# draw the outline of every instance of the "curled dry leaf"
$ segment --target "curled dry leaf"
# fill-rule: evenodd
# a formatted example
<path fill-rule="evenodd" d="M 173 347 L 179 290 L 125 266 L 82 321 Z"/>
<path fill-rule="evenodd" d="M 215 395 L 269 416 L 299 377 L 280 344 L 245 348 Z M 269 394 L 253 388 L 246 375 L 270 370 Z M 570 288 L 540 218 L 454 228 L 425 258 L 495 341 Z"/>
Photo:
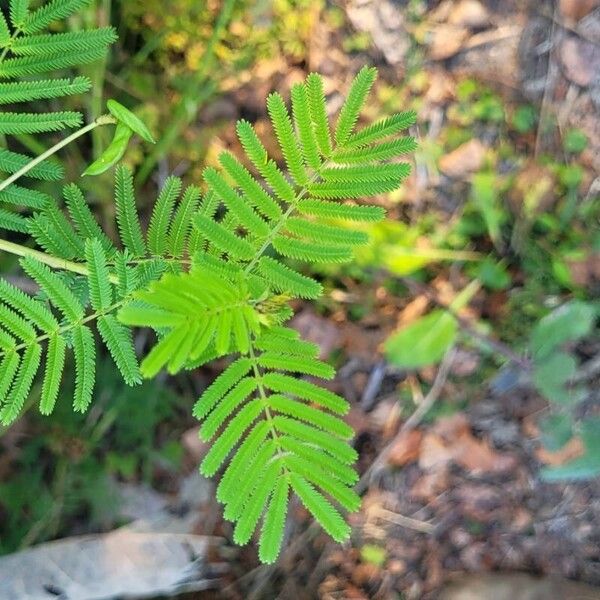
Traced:
<path fill-rule="evenodd" d="M 559 6 L 560 14 L 565 18 L 575 21 L 578 21 L 590 13 L 591 11 L 600 6 L 599 0 L 559 0 Z"/>
<path fill-rule="evenodd" d="M 464 27 L 447 24 L 439 24 L 431 33 L 431 38 L 429 44 L 429 58 L 433 60 L 444 60 L 453 56 L 460 51 L 465 41 L 469 35 L 469 30 Z"/>
<path fill-rule="evenodd" d="M 439 162 L 439 168 L 445 175 L 454 179 L 466 179 L 473 173 L 479 170 L 483 165 L 486 149 L 479 139 L 475 138 L 461 145 L 451 152 L 443 156 Z"/>
<path fill-rule="evenodd" d="M 516 467 L 516 461 L 513 456 L 495 451 L 486 441 L 475 438 L 472 433 L 470 425 L 465 415 L 459 414 L 440 420 L 432 430 L 425 435 L 422 441 L 419 459 L 419 466 L 425 470 L 433 470 L 446 467 L 450 462 L 454 462 L 463 468 L 475 474 L 507 472 Z"/>
<path fill-rule="evenodd" d="M 423 437 L 423 433 L 419 430 L 414 429 L 401 434 L 397 438 L 392 445 L 388 459 L 389 464 L 396 466 L 403 466 L 412 462 L 416 461 L 419 457 L 421 449 L 421 444 Z"/>
<path fill-rule="evenodd" d="M 584 453 L 584 447 L 580 437 L 573 437 L 558 451 L 552 452 L 540 446 L 536 451 L 536 456 L 539 461 L 547 465 L 554 466 L 560 466 L 583 455 Z"/>
<path fill-rule="evenodd" d="M 448 19 L 448 22 L 454 25 L 465 26 L 471 28 L 479 28 L 484 27 L 489 24 L 490 16 L 486 7 L 477 0 L 460 0 L 452 9 Z"/>

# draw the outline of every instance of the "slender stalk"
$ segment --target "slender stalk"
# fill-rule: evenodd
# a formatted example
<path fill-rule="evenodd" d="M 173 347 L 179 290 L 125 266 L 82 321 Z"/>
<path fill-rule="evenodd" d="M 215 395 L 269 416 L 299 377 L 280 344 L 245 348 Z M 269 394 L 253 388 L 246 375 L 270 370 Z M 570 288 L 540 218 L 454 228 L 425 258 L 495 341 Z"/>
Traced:
<path fill-rule="evenodd" d="M 254 376 L 258 383 L 258 391 L 272 439 L 276 445 L 278 458 L 285 457 L 285 452 L 280 443 L 278 434 L 273 422 L 273 417 L 268 402 L 268 397 L 262 381 L 262 375 L 254 349 L 252 339 L 250 339 L 250 343 L 249 356 L 252 362 L 252 367 Z M 282 464 L 285 473 L 289 472 L 284 461 L 283 466 Z"/>
<path fill-rule="evenodd" d="M 48 266 L 55 269 L 64 270 L 83 275 L 89 276 L 89 270 L 84 264 L 48 255 L 43 252 L 18 244 L 6 240 L 0 239 L 0 250 L 11 254 L 23 257 L 31 257 Z M 118 283 L 118 277 L 112 273 L 109 278 L 112 283 Z"/>
<path fill-rule="evenodd" d="M 62 140 L 28 163 L 9 177 L 0 183 L 0 191 L 5 189 L 37 165 L 45 160 L 54 154 L 59 150 L 80 137 L 100 126 L 117 122 L 111 115 L 102 115 L 93 122 L 84 127 Z"/>
<path fill-rule="evenodd" d="M 291 215 L 295 211 L 300 200 L 304 198 L 308 192 L 308 186 L 316 181 L 320 176 L 321 169 L 327 167 L 329 163 L 325 162 L 321 167 L 312 174 L 307 184 L 299 190 L 293 201 L 290 204 L 286 211 L 272 229 L 261 247 L 247 266 L 244 271 L 245 275 L 251 273 L 256 264 L 272 243 L 277 234 Z"/>
<path fill-rule="evenodd" d="M 72 330 L 80 325 L 84 325 L 112 312 L 113 312 L 123 306 L 131 297 L 126 297 L 121 300 L 106 308 L 100 311 L 92 313 L 86 316 L 78 322 L 72 322 L 60 327 L 51 333 L 44 333 L 33 339 L 30 339 L 7 350 L 0 350 L 0 358 L 2 358 L 10 352 L 19 352 L 34 344 L 38 344 L 48 340 L 55 335 L 60 335 Z"/>

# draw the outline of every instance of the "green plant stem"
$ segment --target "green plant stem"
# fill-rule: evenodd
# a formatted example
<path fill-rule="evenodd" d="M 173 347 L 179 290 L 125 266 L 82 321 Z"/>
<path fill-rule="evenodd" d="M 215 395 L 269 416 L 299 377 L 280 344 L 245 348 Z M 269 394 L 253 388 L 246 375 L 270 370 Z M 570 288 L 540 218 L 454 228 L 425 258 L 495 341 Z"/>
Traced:
<path fill-rule="evenodd" d="M 285 453 L 279 442 L 279 438 L 275 427 L 273 423 L 273 419 L 268 402 L 268 397 L 262 382 L 262 373 L 261 373 L 257 358 L 254 352 L 253 340 L 251 338 L 250 341 L 249 356 L 252 362 L 252 367 L 254 375 L 258 383 L 258 391 L 263 407 L 269 429 L 274 442 L 277 448 L 277 453 L 281 458 Z M 284 463 L 283 465 L 284 471 L 288 471 Z"/>
<path fill-rule="evenodd" d="M 18 244 L 6 240 L 0 239 L 0 250 L 17 256 L 26 257 L 30 257 L 54 269 L 64 270 L 83 275 L 89 277 L 89 270 L 84 264 L 52 256 L 40 251 Z M 112 283 L 118 283 L 119 281 L 116 275 L 111 274 L 109 278 Z"/>
<path fill-rule="evenodd" d="M 53 336 L 63 334 L 81 325 L 97 320 L 97 319 L 118 309 L 132 298 L 128 296 L 106 308 L 101 311 L 92 313 L 83 318 L 77 322 L 68 324 L 60 327 L 51 333 L 44 333 L 35 338 L 26 341 L 13 347 L 8 351 L 0 351 L 0 358 L 4 357 L 9 352 L 19 352 L 34 344 L 38 344 L 49 339 Z"/>
<path fill-rule="evenodd" d="M 275 237 L 287 220 L 292 214 L 296 208 L 299 201 L 303 199 L 308 192 L 308 186 L 316 181 L 320 176 L 320 169 L 312 174 L 309 180 L 309 182 L 302 187 L 283 215 L 279 219 L 273 228 L 265 239 L 264 243 L 244 270 L 244 274 L 249 274 L 256 265 L 260 258 L 272 243 Z M 330 163 L 326 162 L 319 168 L 325 168 Z"/>
<path fill-rule="evenodd" d="M 100 126 L 108 124 L 113 124 L 117 121 L 111 115 L 102 115 L 91 123 L 85 126 L 59 142 L 37 157 L 28 163 L 9 177 L 0 183 L 0 191 L 5 189 L 37 165 L 51 156 L 61 149 L 80 137 Z"/>

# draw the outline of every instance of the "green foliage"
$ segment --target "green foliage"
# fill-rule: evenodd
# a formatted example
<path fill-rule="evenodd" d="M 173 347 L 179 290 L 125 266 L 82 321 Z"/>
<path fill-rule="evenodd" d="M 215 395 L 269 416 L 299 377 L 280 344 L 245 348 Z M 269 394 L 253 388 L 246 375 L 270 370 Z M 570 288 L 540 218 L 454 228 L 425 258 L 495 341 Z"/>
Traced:
<path fill-rule="evenodd" d="M 571 129 L 566 132 L 563 142 L 564 147 L 565 151 L 575 154 L 579 154 L 587 147 L 588 143 L 588 139 L 586 135 L 583 131 L 576 129 Z"/>
<path fill-rule="evenodd" d="M 497 180 L 495 173 L 489 173 L 484 172 L 478 173 L 473 176 L 471 191 L 471 201 L 474 207 L 480 214 L 485 224 L 489 237 L 497 248 L 500 248 L 502 244 L 501 233 L 501 227 L 505 218 L 505 214 L 501 207 L 496 188 Z"/>
<path fill-rule="evenodd" d="M 553 404 L 550 412 L 540 422 L 543 444 L 551 450 L 561 449 L 578 428 L 585 448 L 585 455 L 562 466 L 543 470 L 542 475 L 546 480 L 554 481 L 565 479 L 582 479 L 595 476 L 600 470 L 600 449 L 597 442 L 600 423 L 596 417 L 586 417 L 578 424 L 575 418 L 577 405 L 589 395 L 589 390 L 583 385 L 574 381 L 580 364 L 575 354 L 569 349 L 569 345 L 591 334 L 594 328 L 597 317 L 597 309 L 590 303 L 574 300 L 564 304 L 547 315 L 536 324 L 530 335 L 530 346 L 533 358 L 532 382 L 539 392 Z"/>
<path fill-rule="evenodd" d="M 596 316 L 596 311 L 591 304 L 579 301 L 571 301 L 558 308 L 539 321 L 532 330 L 530 340 L 531 348 L 535 358 L 541 360 L 548 356 L 557 347 L 567 342 L 576 340 L 588 334 L 593 326 Z"/>
<path fill-rule="evenodd" d="M 0 12 L 0 81 L 0 104 L 16 105 L 35 100 L 52 100 L 86 92 L 91 88 L 91 82 L 87 77 L 61 78 L 49 79 L 50 71 L 81 66 L 104 57 L 108 48 L 116 39 L 116 32 L 112 27 L 108 27 L 71 32 L 38 33 L 49 25 L 66 18 L 88 4 L 91 0 L 52 0 L 33 10 L 25 0 L 10 0 L 9 5 L 10 29 L 7 24 L 5 16 Z M 0 112 L 0 133 L 9 136 L 55 132 L 80 126 L 84 119 L 80 112 L 48 110 L 33 113 L 27 110 L 18 111 L 11 106 L 11 112 Z M 12 184 L 0 192 L 0 202 L 27 208 L 39 208 L 48 201 L 46 197 L 42 200 L 40 192 Z M 2 148 L 0 158 L 0 171 L 13 174 L 31 161 L 33 157 L 17 154 Z M 43 161 L 27 172 L 27 176 L 36 179 L 57 180 L 63 177 L 61 167 L 49 161 Z M 0 208 L 0 227 L 22 233 L 27 229 L 20 216 L 8 208 Z"/>
<path fill-rule="evenodd" d="M 349 409 L 343 398 L 297 376 L 333 378 L 335 369 L 317 358 L 319 349 L 282 324 L 293 314 L 288 302 L 298 297 L 316 298 L 323 292 L 321 282 L 298 271 L 298 262 L 331 263 L 351 260 L 355 248 L 368 242 L 366 234 L 347 228 L 347 222 L 376 222 L 385 215 L 381 207 L 342 202 L 395 190 L 410 173 L 408 164 L 391 161 L 415 148 L 412 138 L 392 139 L 414 121 L 414 113 L 401 113 L 358 131 L 354 129 L 377 72 L 364 67 L 353 83 L 332 136 L 327 116 L 322 81 L 315 73 L 293 88 L 291 115 L 281 96 L 272 93 L 266 104 L 285 163 L 285 170 L 272 159 L 249 122 L 239 121 L 237 131 L 250 167 L 225 151 L 219 157 L 220 169 L 209 167 L 203 171 L 206 194 L 193 186 L 182 192 L 182 181 L 168 177 L 151 214 L 148 232 L 144 232 L 136 205 L 132 172 L 120 165 L 115 170 L 115 218 L 120 244 L 113 242 L 96 221 L 80 189 L 73 184 L 64 187 L 65 211 L 45 196 L 26 196 L 36 213 L 26 220 L 26 229 L 44 252 L 30 254 L 20 264 L 42 289 L 34 298 L 5 283 L 0 289 L 1 422 L 11 423 L 21 411 L 43 356 L 45 367 L 40 408 L 45 415 L 53 410 L 71 354 L 75 365 L 74 408 L 84 412 L 92 401 L 96 372 L 94 327 L 126 384 L 134 385 L 166 368 L 171 375 L 223 356 L 234 355 L 231 364 L 202 395 L 193 412 L 202 421 L 201 436 L 213 442 L 200 468 L 208 476 L 225 469 L 217 491 L 227 518 L 235 523 L 234 540 L 243 544 L 260 528 L 260 560 L 272 563 L 279 555 L 290 496 L 293 491 L 333 538 L 342 541 L 351 532 L 341 512 L 357 510 L 361 501 L 351 487 L 358 478 L 351 466 L 357 455 L 349 444 L 353 431 L 340 417 Z M 92 36 L 59 34 L 22 43 L 22 59 L 35 59 L 49 68 L 62 65 L 75 50 L 82 56 L 107 42 L 109 31 L 100 30 Z M 107 105 L 118 126 L 112 143 L 86 174 L 97 174 L 119 162 L 132 131 L 153 142 L 148 130 L 131 111 L 112 100 Z M 32 33 L 48 22 L 78 8 L 83 2 L 55 0 L 35 17 L 13 2 L 14 18 Z M 132 341 L 133 327 L 150 327 L 158 340 L 139 366 Z M 0 168 L 14 172 L 28 157 L 0 154 Z M 28 173 L 33 177 L 58 179 L 61 172 L 48 163 Z M 60 273 L 69 270 L 84 292 L 76 295 Z M 45 115 L 38 118 L 65 124 L 71 116 Z M 17 126 L 32 127 L 28 116 Z"/>
<path fill-rule="evenodd" d="M 109 145 L 95 161 L 86 168 L 82 175 L 98 175 L 106 171 L 114 165 L 118 163 L 124 155 L 133 132 L 130 128 L 118 121 L 112 141 Z"/>
<path fill-rule="evenodd" d="M 126 126 L 132 131 L 140 136 L 144 140 L 150 143 L 155 143 L 155 140 L 145 124 L 132 112 L 114 99 L 107 100 L 107 107 L 110 112 L 118 121 Z"/>
<path fill-rule="evenodd" d="M 516 109 L 512 118 L 512 123 L 515 129 L 520 133 L 526 133 L 532 130 L 536 123 L 537 119 L 537 112 L 534 106 L 528 105 L 522 105 Z"/>
<path fill-rule="evenodd" d="M 451 346 L 455 343 L 458 332 L 458 325 L 454 316 L 447 311 L 436 309 L 427 315 L 401 329 L 387 340 L 385 347 L 387 357 L 392 363 L 402 367 L 412 369 L 434 364 L 440 361 Z"/>

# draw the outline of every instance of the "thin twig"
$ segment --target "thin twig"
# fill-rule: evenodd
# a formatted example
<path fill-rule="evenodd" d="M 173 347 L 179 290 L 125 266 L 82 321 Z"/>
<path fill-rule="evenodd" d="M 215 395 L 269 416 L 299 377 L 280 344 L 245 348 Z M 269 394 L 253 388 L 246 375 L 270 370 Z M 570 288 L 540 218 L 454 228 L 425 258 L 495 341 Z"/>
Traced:
<path fill-rule="evenodd" d="M 432 387 L 413 413 L 402 426 L 394 439 L 394 441 L 404 434 L 418 426 L 424 417 L 438 399 L 445 384 L 456 355 L 456 348 L 452 347 L 446 353 L 440 365 Z"/>
<path fill-rule="evenodd" d="M 394 437 L 380 453 L 376 459 L 363 475 L 355 488 L 358 494 L 364 492 L 373 478 L 385 465 L 392 449 L 398 440 L 410 430 L 417 426 L 439 397 L 448 377 L 456 352 L 454 346 L 446 354 L 440 365 L 432 386 L 428 393 L 412 415 L 404 424 Z"/>
<path fill-rule="evenodd" d="M 390 511 L 381 507 L 376 510 L 376 516 L 384 520 L 401 526 L 410 529 L 423 533 L 432 534 L 435 528 L 434 525 L 427 522 L 404 516 L 404 515 Z"/>

